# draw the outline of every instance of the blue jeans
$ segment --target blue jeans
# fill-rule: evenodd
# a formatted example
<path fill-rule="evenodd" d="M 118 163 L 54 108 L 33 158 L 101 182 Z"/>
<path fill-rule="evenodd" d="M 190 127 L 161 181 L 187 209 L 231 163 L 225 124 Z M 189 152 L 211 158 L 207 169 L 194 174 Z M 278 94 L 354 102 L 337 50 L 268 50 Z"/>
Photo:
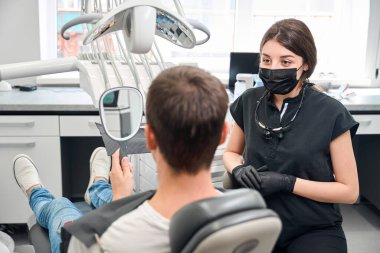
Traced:
<path fill-rule="evenodd" d="M 111 202 L 113 197 L 112 193 L 112 189 L 111 185 L 102 179 L 101 179 L 97 181 L 89 188 L 89 194 L 91 202 L 94 208 L 97 208 L 103 205 Z"/>
<path fill-rule="evenodd" d="M 30 206 L 34 213 L 38 224 L 49 230 L 49 237 L 52 253 L 60 253 L 61 233 L 61 229 L 66 223 L 71 222 L 83 216 L 80 210 L 68 199 L 63 197 L 56 197 L 46 189 L 41 187 L 39 188 L 34 188 L 31 193 L 29 201 Z M 93 206 L 96 208 L 112 201 L 112 192 L 111 185 L 103 180 L 98 180 L 89 189 L 90 196 Z"/>

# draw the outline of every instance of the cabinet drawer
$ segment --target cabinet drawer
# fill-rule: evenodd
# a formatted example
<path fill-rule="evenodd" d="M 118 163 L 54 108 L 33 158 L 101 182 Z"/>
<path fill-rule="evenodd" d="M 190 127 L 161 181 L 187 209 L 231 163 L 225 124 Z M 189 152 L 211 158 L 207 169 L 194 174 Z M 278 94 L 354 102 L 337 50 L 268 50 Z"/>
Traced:
<path fill-rule="evenodd" d="M 22 192 L 14 179 L 13 168 L 13 158 L 18 154 L 22 153 L 31 157 L 38 170 L 43 183 L 47 189 L 48 189 L 56 196 L 62 195 L 61 161 L 60 156 L 60 140 L 58 136 L 56 137 L 0 137 L 0 155 L 1 159 L 0 180 L 0 201 L 2 207 L 0 209 L 0 223 L 26 223 L 32 212 L 28 204 L 28 200 Z"/>
<path fill-rule="evenodd" d="M 360 123 L 359 128 L 357 132 L 357 134 L 379 134 L 380 132 L 380 115 L 353 115 L 353 116 L 356 121 Z"/>
<path fill-rule="evenodd" d="M 58 116 L 0 116 L 0 136 L 59 136 L 59 125 Z"/>
<path fill-rule="evenodd" d="M 151 185 L 156 186 L 157 184 L 157 174 L 155 169 L 153 169 L 141 162 L 140 161 L 139 168 L 140 178 L 143 178 L 151 184 Z"/>
<path fill-rule="evenodd" d="M 146 180 L 142 177 L 140 177 L 141 192 L 145 191 L 152 190 L 156 189 L 156 186 L 155 186 Z"/>
<path fill-rule="evenodd" d="M 223 165 L 219 165 L 221 166 L 212 166 L 211 169 L 211 176 L 213 181 L 221 181 L 223 180 L 223 176 L 226 170 L 225 169 Z"/>
<path fill-rule="evenodd" d="M 153 157 L 151 153 L 146 153 L 148 154 L 143 154 L 139 155 L 139 159 L 140 163 L 143 163 L 150 168 L 155 171 L 156 171 L 156 164 Z"/>
<path fill-rule="evenodd" d="M 100 136 L 99 130 L 98 129 L 95 124 L 95 122 L 101 123 L 100 117 L 98 116 L 60 116 L 60 135 L 63 136 Z"/>

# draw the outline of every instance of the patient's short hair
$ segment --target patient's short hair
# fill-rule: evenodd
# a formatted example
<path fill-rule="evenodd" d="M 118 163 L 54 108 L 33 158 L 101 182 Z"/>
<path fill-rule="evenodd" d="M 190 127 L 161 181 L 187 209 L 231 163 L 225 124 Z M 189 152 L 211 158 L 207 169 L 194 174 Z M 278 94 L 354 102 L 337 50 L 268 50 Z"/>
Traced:
<path fill-rule="evenodd" d="M 193 174 L 197 173 L 201 167 L 210 167 L 216 149 L 219 143 L 228 106 L 228 97 L 224 87 L 220 80 L 207 72 L 197 67 L 185 66 L 177 66 L 163 71 L 154 79 L 151 85 L 147 96 L 146 111 L 147 121 L 156 137 L 157 143 L 161 152 L 168 163 L 175 171 Z"/>

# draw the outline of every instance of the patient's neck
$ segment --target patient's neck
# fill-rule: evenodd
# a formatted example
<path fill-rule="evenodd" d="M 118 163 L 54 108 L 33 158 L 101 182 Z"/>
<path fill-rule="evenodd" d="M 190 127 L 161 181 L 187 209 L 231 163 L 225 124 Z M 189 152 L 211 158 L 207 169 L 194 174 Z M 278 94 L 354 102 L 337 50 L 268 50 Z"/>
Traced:
<path fill-rule="evenodd" d="M 184 173 L 179 174 L 175 174 L 167 163 L 162 161 L 157 161 L 158 183 L 157 192 L 149 202 L 150 205 L 163 216 L 170 219 L 177 210 L 190 203 L 205 198 L 217 196 L 220 194 L 213 187 L 209 168 L 205 168 L 196 174 L 192 175 Z"/>

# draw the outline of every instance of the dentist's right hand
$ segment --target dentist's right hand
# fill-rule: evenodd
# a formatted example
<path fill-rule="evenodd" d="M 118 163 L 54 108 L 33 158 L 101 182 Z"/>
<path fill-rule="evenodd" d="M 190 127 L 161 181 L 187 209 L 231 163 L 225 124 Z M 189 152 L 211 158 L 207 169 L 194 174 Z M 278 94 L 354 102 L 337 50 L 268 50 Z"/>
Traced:
<path fill-rule="evenodd" d="M 129 196 L 133 193 L 134 181 L 132 172 L 133 170 L 133 166 L 129 161 L 128 157 L 123 157 L 120 162 L 120 148 L 112 155 L 112 167 L 110 173 L 110 178 L 112 189 L 113 196 L 112 200 L 115 200 Z"/>
<path fill-rule="evenodd" d="M 256 169 L 251 165 L 240 165 L 235 167 L 232 171 L 232 175 L 235 182 L 236 183 L 242 187 L 246 188 L 257 189 L 255 190 L 260 190 L 261 179 Z"/>
<path fill-rule="evenodd" d="M 273 171 L 269 171 L 267 166 L 264 166 L 257 169 L 259 175 L 261 180 L 261 182 L 260 187 L 261 185 L 260 193 L 264 196 L 270 195 L 279 192 L 283 191 L 284 192 L 293 192 L 296 180 L 296 177 L 292 175 L 283 174 L 278 172 Z"/>

